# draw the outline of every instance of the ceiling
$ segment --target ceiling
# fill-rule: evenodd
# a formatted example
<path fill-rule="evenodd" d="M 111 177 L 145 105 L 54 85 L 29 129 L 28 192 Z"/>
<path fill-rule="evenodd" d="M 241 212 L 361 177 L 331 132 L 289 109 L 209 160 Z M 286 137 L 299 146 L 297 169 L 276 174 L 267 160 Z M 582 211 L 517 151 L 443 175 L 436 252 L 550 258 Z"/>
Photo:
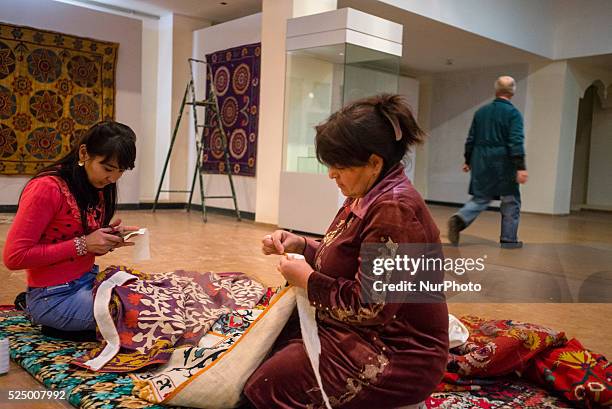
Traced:
<path fill-rule="evenodd" d="M 262 4 L 262 0 L 77 0 L 77 2 L 93 5 L 106 5 L 110 6 L 118 11 L 123 11 L 129 14 L 132 11 L 152 16 L 160 16 L 171 12 L 185 16 L 202 18 L 216 24 L 256 13 L 261 11 Z"/>
<path fill-rule="evenodd" d="M 416 14 L 405 11 L 375 0 L 338 0 L 338 8 L 351 7 L 402 24 L 404 28 L 404 37 L 403 56 L 401 60 L 401 72 L 410 75 L 464 70 L 534 62 L 545 60 L 543 57 L 488 39 Z M 197 17 L 218 23 L 260 12 L 262 5 L 262 0 L 94 0 L 79 0 L 83 3 L 104 4 L 125 11 L 134 11 L 159 16 L 171 12 L 193 17 Z"/>
<path fill-rule="evenodd" d="M 401 61 L 401 68 L 403 73 L 416 75 L 424 73 L 455 71 L 534 62 L 546 60 L 545 58 L 460 29 L 377 1 L 369 0 L 338 0 L 338 8 L 349 7 L 369 13 L 403 25 L 403 53 Z"/>

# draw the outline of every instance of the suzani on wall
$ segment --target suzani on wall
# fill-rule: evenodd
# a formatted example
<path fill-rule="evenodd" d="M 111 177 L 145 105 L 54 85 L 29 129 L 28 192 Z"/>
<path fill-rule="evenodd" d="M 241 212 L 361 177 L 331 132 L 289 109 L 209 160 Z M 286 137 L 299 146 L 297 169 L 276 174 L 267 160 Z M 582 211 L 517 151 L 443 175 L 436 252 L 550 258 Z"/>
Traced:
<path fill-rule="evenodd" d="M 259 107 L 259 88 L 261 44 L 257 43 L 232 48 L 207 54 L 206 58 L 209 63 L 206 86 L 209 93 L 213 86 L 217 95 L 222 125 L 228 139 L 228 146 L 230 166 L 233 174 L 245 176 L 255 176 Z M 225 173 L 225 166 L 222 138 L 218 128 L 206 128 L 205 133 L 205 143 L 202 167 L 206 173 Z"/>
<path fill-rule="evenodd" d="M 90 126 L 100 121 L 114 119 L 115 95 L 115 73 L 118 44 L 38 29 L 0 23 L 0 175 L 30 175 L 66 155 L 73 145 Z"/>

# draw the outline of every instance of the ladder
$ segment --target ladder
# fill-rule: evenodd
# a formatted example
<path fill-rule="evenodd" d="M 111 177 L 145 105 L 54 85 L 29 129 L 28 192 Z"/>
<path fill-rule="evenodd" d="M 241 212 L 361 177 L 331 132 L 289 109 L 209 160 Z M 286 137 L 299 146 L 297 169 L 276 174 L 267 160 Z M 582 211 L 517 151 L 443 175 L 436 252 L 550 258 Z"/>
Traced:
<path fill-rule="evenodd" d="M 212 83 L 207 91 L 208 97 L 204 100 L 198 101 L 196 97 L 193 64 L 203 64 L 206 72 L 210 72 L 208 63 L 203 60 L 189 58 L 190 79 L 185 89 L 180 109 L 172 135 L 170 145 L 166 157 L 152 210 L 156 210 L 159 200 L 160 193 L 190 193 L 186 211 L 190 211 L 197 177 L 199 179 L 200 195 L 202 206 L 202 220 L 207 223 L 206 199 L 233 199 L 233 202 L 237 220 L 241 222 L 241 217 L 237 202 L 236 194 L 231 172 L 229 160 L 228 139 L 221 120 L 215 87 Z M 190 105 L 193 117 L 196 151 L 196 161 L 190 190 L 184 190 L 162 189 L 163 184 L 185 107 Z M 201 163 L 206 140 L 205 135 L 205 129 L 211 129 L 217 127 L 219 130 L 222 143 L 223 159 L 225 163 L 224 171 L 228 177 L 232 195 L 224 195 L 209 196 L 205 194 L 202 165 Z M 204 123 L 198 122 L 197 107 L 204 107 Z M 216 125 L 211 121 L 216 118 Z"/>

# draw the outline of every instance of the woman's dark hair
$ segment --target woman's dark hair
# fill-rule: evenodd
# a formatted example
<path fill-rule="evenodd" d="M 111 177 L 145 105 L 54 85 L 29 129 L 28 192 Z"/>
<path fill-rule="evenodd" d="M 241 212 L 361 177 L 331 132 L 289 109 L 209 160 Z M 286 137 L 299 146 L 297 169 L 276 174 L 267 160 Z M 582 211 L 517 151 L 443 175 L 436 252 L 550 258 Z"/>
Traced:
<path fill-rule="evenodd" d="M 388 170 L 401 161 L 411 146 L 422 142 L 425 134 L 416 121 L 409 106 L 401 95 L 394 94 L 382 94 L 355 101 L 331 115 L 325 122 L 317 126 L 315 142 L 317 159 L 322 163 L 328 166 L 344 167 L 361 166 L 367 164 L 371 154 L 378 154 L 384 161 L 381 177 L 386 174 Z"/>
<path fill-rule="evenodd" d="M 34 178 L 53 175 L 60 177 L 66 182 L 77 203 L 80 210 L 80 216 L 83 227 L 85 233 L 89 233 L 86 216 L 87 209 L 98 206 L 100 190 L 90 184 L 84 167 L 78 165 L 79 159 L 79 149 L 81 145 L 85 145 L 89 157 L 103 157 L 102 163 L 107 163 L 116 160 L 118 167 L 122 170 L 133 169 L 136 155 L 136 135 L 131 128 L 121 123 L 112 121 L 104 121 L 93 126 L 85 133 L 66 156 L 49 166 L 39 171 Z M 109 224 L 115 212 L 117 203 L 117 188 L 116 183 L 111 183 L 102 189 L 104 200 L 104 226 Z"/>

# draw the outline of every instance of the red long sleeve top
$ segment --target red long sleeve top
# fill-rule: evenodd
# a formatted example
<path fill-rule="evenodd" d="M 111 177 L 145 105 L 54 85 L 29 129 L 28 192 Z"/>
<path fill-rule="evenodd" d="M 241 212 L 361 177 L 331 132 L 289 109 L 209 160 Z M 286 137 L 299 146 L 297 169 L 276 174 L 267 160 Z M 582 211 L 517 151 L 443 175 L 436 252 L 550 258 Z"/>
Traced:
<path fill-rule="evenodd" d="M 3 253 L 4 264 L 11 270 L 25 269 L 27 273 L 27 282 L 29 287 L 45 287 L 65 283 L 78 278 L 91 269 L 96 256 L 91 253 L 78 257 L 73 239 L 84 234 L 78 206 L 66 183 L 61 178 L 54 176 L 43 176 L 30 181 L 23 190 L 16 216 L 9 231 Z M 87 220 L 91 231 L 101 227 L 103 220 L 103 202 L 98 207 L 87 214 Z"/>

